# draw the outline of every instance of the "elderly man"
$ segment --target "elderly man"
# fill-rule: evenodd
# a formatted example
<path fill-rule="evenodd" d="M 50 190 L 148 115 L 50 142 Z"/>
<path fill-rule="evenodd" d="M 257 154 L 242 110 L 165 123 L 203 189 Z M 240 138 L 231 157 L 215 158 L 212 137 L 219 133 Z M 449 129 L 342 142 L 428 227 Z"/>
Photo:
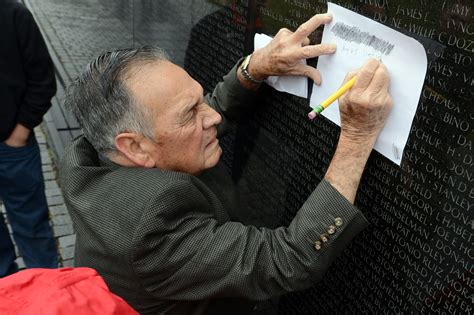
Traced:
<path fill-rule="evenodd" d="M 228 208 L 197 175 L 217 164 L 221 155 L 218 137 L 250 104 L 260 81 L 271 75 L 307 75 L 320 84 L 320 75 L 314 68 L 300 64 L 298 60 L 335 52 L 334 45 L 309 45 L 308 37 L 319 25 L 329 23 L 331 16 L 324 14 L 315 16 L 294 31 L 280 30 L 271 43 L 236 65 L 210 95 L 204 97 L 202 87 L 182 69 L 168 61 L 162 51 L 156 48 L 145 48 L 107 53 L 97 58 L 71 87 L 66 102 L 81 124 L 85 135 L 75 139 L 65 154 L 62 166 L 62 185 L 66 201 L 77 231 L 76 265 L 92 267 L 102 275 L 113 292 L 122 297 L 143 314 L 235 313 L 237 309 L 225 304 L 228 309 L 217 311 L 217 298 L 231 297 L 260 301 L 292 291 L 309 287 L 322 277 L 329 265 L 367 223 L 363 215 L 352 205 L 364 166 L 391 107 L 386 68 L 376 60 L 370 60 L 360 69 L 347 75 L 346 81 L 356 74 L 358 79 L 352 90 L 340 99 L 342 127 L 338 146 L 324 179 L 314 190 L 288 227 L 282 227 L 272 230 L 247 226 L 229 219 Z"/>

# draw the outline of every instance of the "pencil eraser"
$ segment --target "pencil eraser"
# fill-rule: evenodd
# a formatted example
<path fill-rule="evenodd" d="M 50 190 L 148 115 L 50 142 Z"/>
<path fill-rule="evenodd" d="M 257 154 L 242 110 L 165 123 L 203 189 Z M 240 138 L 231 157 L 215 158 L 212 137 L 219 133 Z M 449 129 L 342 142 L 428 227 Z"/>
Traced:
<path fill-rule="evenodd" d="M 313 111 L 312 111 L 308 113 L 308 116 L 310 120 L 312 120 L 316 118 L 317 114 Z"/>

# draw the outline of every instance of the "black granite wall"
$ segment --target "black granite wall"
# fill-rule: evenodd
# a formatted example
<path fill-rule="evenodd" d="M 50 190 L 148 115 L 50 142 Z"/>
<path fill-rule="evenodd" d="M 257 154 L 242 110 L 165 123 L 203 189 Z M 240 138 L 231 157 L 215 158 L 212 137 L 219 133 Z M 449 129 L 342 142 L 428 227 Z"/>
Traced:
<path fill-rule="evenodd" d="M 357 194 L 356 204 L 371 222 L 371 226 L 361 234 L 334 264 L 320 283 L 310 289 L 282 297 L 280 314 L 406 314 L 410 313 L 437 314 L 472 314 L 474 286 L 473 275 L 473 245 L 474 175 L 472 145 L 473 139 L 474 33 L 472 0 L 355 0 L 334 2 L 419 40 L 426 49 L 429 63 L 424 86 L 401 167 L 394 164 L 376 152 L 371 155 Z M 337 126 L 322 117 L 312 122 L 307 119 L 308 101 L 264 87 L 254 113 L 248 117 L 222 142 L 225 150 L 223 160 L 242 196 L 249 223 L 271 227 L 289 223 L 306 198 L 324 176 L 337 142 L 339 131 Z M 326 1 L 284 0 L 225 0 L 205 1 L 183 1 L 188 20 L 167 16 L 166 24 L 174 25 L 175 37 L 185 41 L 183 65 L 209 91 L 240 57 L 252 50 L 253 35 L 256 31 L 272 35 L 281 27 L 292 29 L 314 14 L 326 12 Z M 157 26 L 161 20 L 148 18 L 181 1 L 166 1 L 159 6 L 136 0 L 146 11 L 134 10 L 135 17 L 141 16 L 137 30 L 141 43 L 160 44 L 157 34 L 147 34 L 147 24 Z M 312 40 L 317 41 L 320 34 L 315 33 Z"/>

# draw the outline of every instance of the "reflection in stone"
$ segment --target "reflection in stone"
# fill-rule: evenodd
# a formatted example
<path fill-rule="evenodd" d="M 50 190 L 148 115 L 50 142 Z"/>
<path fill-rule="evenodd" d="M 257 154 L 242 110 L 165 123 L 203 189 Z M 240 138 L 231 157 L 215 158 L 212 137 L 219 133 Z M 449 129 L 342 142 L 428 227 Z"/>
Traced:
<path fill-rule="evenodd" d="M 171 57 L 172 61 L 181 66 L 185 65 L 184 64 L 185 51 L 189 40 L 192 27 L 203 17 L 216 10 L 219 7 L 206 1 L 190 0 L 167 0 L 163 1 L 145 0 L 133 0 L 134 33 L 136 45 L 156 45 L 165 49 Z"/>

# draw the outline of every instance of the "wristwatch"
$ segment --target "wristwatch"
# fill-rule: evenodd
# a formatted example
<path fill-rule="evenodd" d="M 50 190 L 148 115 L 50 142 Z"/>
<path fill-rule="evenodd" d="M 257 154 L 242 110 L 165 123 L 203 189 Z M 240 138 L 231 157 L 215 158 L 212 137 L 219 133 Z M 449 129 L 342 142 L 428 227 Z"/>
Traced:
<path fill-rule="evenodd" d="M 263 80 L 258 80 L 252 77 L 249 72 L 248 69 L 249 64 L 252 56 L 252 54 L 246 56 L 242 63 L 241 63 L 240 67 L 242 75 L 243 76 L 245 80 L 250 81 L 254 83 L 259 84 L 263 82 Z"/>

